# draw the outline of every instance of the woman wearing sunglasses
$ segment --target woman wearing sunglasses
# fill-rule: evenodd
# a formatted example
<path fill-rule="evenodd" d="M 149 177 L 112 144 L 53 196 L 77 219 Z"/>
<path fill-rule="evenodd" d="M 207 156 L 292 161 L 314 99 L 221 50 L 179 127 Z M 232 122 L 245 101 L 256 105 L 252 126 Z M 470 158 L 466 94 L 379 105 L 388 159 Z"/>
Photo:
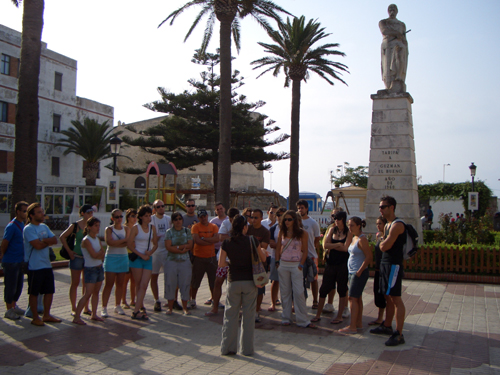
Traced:
<path fill-rule="evenodd" d="M 282 300 L 282 325 L 289 326 L 292 321 L 292 293 L 296 317 L 296 325 L 302 327 L 317 328 L 308 318 L 304 290 L 302 270 L 308 254 L 308 234 L 300 227 L 297 215 L 293 210 L 287 210 L 283 217 L 280 226 L 275 255 L 276 259 L 275 264 L 278 270 L 281 296 Z"/>
<path fill-rule="evenodd" d="M 125 276 L 129 269 L 129 265 L 128 252 L 126 247 L 130 230 L 122 224 L 123 220 L 123 212 L 118 209 L 114 209 L 111 213 L 111 225 L 106 228 L 105 233 L 105 239 L 107 246 L 104 262 L 105 280 L 105 285 L 102 296 L 102 308 L 101 317 L 108 317 L 107 306 L 112 289 L 116 280 L 115 301 L 115 305 L 114 312 L 120 315 L 126 315 L 120 303 L 123 292 Z"/>

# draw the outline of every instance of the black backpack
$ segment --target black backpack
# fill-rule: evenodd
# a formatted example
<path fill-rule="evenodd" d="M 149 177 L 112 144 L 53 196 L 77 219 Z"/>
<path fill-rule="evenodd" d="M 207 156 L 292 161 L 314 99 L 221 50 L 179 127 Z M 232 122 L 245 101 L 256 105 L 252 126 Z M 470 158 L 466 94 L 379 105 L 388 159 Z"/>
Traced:
<path fill-rule="evenodd" d="M 403 251 L 404 259 L 406 260 L 410 259 L 415 256 L 419 249 L 418 244 L 418 233 L 415 228 L 411 224 L 407 224 L 403 221 L 399 219 L 396 219 L 392 222 L 401 222 L 405 226 L 406 240 L 403 246 Z"/>

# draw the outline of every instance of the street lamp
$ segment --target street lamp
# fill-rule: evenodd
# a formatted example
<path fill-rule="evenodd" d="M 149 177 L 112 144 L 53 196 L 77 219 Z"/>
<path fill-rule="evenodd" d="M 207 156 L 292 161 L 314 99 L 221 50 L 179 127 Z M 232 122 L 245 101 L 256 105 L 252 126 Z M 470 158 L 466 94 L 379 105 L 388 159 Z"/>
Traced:
<path fill-rule="evenodd" d="M 110 143 L 111 153 L 113 156 L 113 176 L 116 176 L 116 167 L 117 157 L 119 154 L 120 150 L 120 146 L 122 142 L 122 140 L 115 135 L 110 139 Z"/>
<path fill-rule="evenodd" d="M 451 166 L 451 164 L 443 164 L 443 184 L 445 181 L 445 167 L 447 166 Z"/>
<path fill-rule="evenodd" d="M 477 166 L 474 165 L 474 163 L 473 161 L 469 167 L 472 179 L 472 192 L 474 192 L 474 178 L 476 174 L 476 170 Z"/>

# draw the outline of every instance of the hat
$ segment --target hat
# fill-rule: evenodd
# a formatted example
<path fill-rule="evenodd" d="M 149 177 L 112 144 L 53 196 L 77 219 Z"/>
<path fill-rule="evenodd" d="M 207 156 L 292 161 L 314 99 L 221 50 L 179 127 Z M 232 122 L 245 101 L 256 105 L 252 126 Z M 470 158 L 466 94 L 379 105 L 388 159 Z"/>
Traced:
<path fill-rule="evenodd" d="M 197 215 L 198 217 L 203 216 L 204 216 L 208 215 L 207 211 L 203 209 L 201 210 L 199 210 Z"/>
<path fill-rule="evenodd" d="M 85 213 L 91 210 L 93 211 L 93 209 L 91 205 L 87 204 L 86 204 L 82 206 L 81 206 L 79 211 L 81 215 L 82 214 Z"/>

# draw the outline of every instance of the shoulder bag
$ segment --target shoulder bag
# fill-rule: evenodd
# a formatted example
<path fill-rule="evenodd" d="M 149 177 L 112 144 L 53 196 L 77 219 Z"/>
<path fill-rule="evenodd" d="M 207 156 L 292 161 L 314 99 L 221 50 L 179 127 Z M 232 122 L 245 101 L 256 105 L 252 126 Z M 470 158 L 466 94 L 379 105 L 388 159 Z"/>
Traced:
<path fill-rule="evenodd" d="M 73 225 L 73 229 L 72 233 L 68 236 L 66 240 L 68 246 L 72 251 L 74 248 L 76 239 L 76 235 L 78 228 L 78 223 L 74 221 Z M 59 255 L 65 259 L 70 260 L 70 257 L 68 252 L 64 246 L 63 246 L 60 251 Z"/>
<path fill-rule="evenodd" d="M 255 244 L 255 240 L 253 236 L 249 236 L 251 246 L 252 262 L 252 268 L 253 278 L 254 282 L 257 287 L 264 287 L 268 284 L 269 280 L 267 273 L 264 266 L 261 261 L 257 249 L 257 245 Z"/>

